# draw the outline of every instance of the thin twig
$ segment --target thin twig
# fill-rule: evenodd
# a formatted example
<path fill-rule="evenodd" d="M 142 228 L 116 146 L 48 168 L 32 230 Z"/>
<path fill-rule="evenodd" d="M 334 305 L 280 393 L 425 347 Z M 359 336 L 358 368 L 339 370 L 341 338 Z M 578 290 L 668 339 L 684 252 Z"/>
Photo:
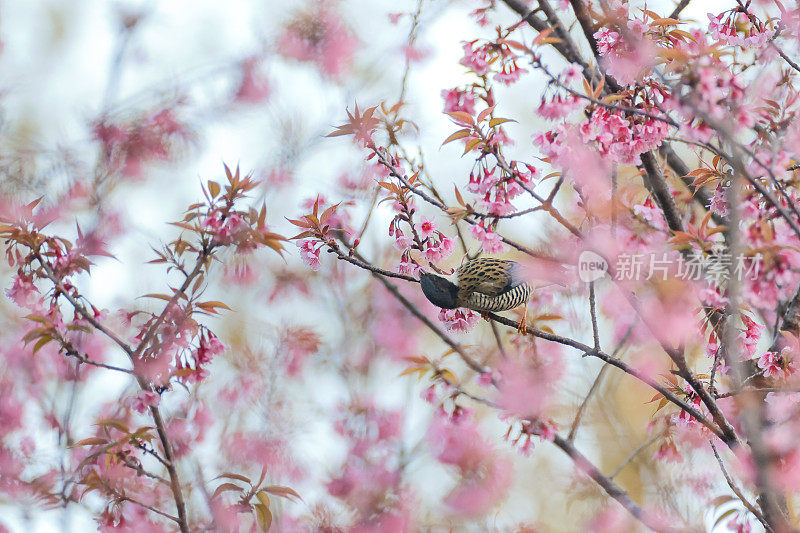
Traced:
<path fill-rule="evenodd" d="M 722 473 L 728 485 L 742 503 L 762 524 L 767 531 L 773 531 L 772 527 L 766 520 L 764 516 L 743 494 L 729 474 L 720 455 L 713 442 L 709 441 L 714 455 L 720 467 Z"/>
<path fill-rule="evenodd" d="M 629 464 L 639 453 L 645 449 L 651 444 L 663 436 L 663 435 L 659 433 L 651 437 L 635 449 L 622 463 L 617 466 L 614 470 L 608 477 L 611 479 L 615 478 L 623 468 Z"/>
<path fill-rule="evenodd" d="M 595 392 L 598 389 L 604 375 L 609 366 L 609 362 L 604 362 L 603 365 L 591 385 L 589 390 L 580 405 L 573 420 L 568 436 L 568 440 L 573 440 L 581 423 L 582 417 L 588 403 Z M 612 357 L 617 357 L 635 328 L 636 322 L 633 322 L 628 328 L 626 332 L 612 353 Z"/>
<path fill-rule="evenodd" d="M 595 282 L 593 281 L 589 283 L 589 296 L 590 312 L 594 345 L 595 350 L 600 350 L 600 345 L 598 325 L 595 296 Z"/>
<path fill-rule="evenodd" d="M 492 331 L 497 343 L 498 348 L 501 355 L 504 359 L 507 357 L 497 325 L 494 321 L 489 321 L 491 326 Z"/>

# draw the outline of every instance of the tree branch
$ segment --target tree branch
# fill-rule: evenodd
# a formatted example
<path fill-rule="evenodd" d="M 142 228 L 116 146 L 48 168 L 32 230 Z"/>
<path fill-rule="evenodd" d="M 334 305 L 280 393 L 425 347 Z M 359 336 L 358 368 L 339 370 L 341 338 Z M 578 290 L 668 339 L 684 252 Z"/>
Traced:
<path fill-rule="evenodd" d="M 681 408 L 729 446 L 736 444 L 736 439 L 727 435 L 707 419 L 696 409 L 676 396 L 665 387 L 661 385 L 646 375 L 638 371 L 624 362 L 601 351 L 580 342 L 535 328 L 528 327 L 526 334 L 580 350 L 586 356 L 596 357 L 607 362 L 646 384 L 661 394 L 668 400 Z M 518 330 L 518 323 L 512 320 L 493 313 L 488 313 L 488 318 Z"/>
<path fill-rule="evenodd" d="M 556 435 L 552 442 L 571 458 L 576 467 L 585 473 L 593 480 L 611 497 L 619 503 L 635 518 L 654 531 L 660 532 L 673 531 L 673 529 L 665 527 L 650 516 L 623 490 L 610 479 L 602 474 L 596 466 L 592 463 L 580 452 L 574 446 L 570 441 Z"/>

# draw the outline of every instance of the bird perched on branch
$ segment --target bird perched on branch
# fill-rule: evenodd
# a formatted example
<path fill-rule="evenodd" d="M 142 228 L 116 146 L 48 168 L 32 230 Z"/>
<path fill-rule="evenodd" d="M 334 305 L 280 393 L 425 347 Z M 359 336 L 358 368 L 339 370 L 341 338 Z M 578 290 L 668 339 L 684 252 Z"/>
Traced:
<path fill-rule="evenodd" d="M 513 261 L 484 257 L 480 257 L 469 261 L 457 269 L 453 275 L 447 277 L 428 272 L 420 274 L 420 284 L 427 299 L 436 306 L 446 309 L 465 307 L 485 314 L 491 312 L 510 310 L 521 305 L 526 305 L 522 320 L 519 326 L 520 332 L 524 333 L 526 328 L 527 302 L 533 291 L 533 287 L 522 277 L 522 266 Z"/>

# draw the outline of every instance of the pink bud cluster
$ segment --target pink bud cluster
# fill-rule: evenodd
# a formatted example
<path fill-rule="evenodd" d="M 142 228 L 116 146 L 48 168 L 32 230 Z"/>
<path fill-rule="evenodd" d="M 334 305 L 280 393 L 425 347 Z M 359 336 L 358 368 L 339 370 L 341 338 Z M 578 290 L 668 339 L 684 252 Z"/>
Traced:
<path fill-rule="evenodd" d="M 518 56 L 509 45 L 502 42 L 487 42 L 479 45 L 477 40 L 462 43 L 464 55 L 460 61 L 461 65 L 465 66 L 478 76 L 485 76 L 495 69 L 493 79 L 506 85 L 510 85 L 518 81 L 521 75 L 529 71 L 517 65 Z"/>
<path fill-rule="evenodd" d="M 595 142 L 599 152 L 608 157 L 613 161 L 628 165 L 638 164 L 640 154 L 657 148 L 669 132 L 669 125 L 662 121 L 654 119 L 637 117 L 626 118 L 621 112 L 598 107 L 592 113 L 588 120 L 582 123 L 580 127 L 580 132 L 583 142 Z"/>
<path fill-rule="evenodd" d="M 748 15 L 753 13 L 746 13 L 737 8 L 714 16 L 711 12 L 707 14 L 709 21 L 708 29 L 712 37 L 728 45 L 746 48 L 756 48 L 764 46 L 775 34 L 775 29 L 768 27 L 760 22 L 752 23 Z M 747 28 L 742 31 L 737 28 Z"/>
<path fill-rule="evenodd" d="M 395 208 L 398 212 L 389 224 L 389 235 L 395 239 L 394 246 L 402 252 L 399 268 L 400 273 L 414 276 L 418 276 L 420 270 L 419 259 L 412 254 L 412 250 L 417 250 L 429 263 L 437 263 L 449 257 L 455 249 L 455 242 L 439 230 L 434 220 L 423 216 L 419 222 L 414 223 L 415 210 L 412 199 L 403 196 L 395 202 Z M 405 227 L 405 231 L 400 228 Z"/>
<path fill-rule="evenodd" d="M 174 110 L 167 108 L 148 114 L 126 123 L 111 123 L 106 118 L 94 125 L 94 136 L 102 145 L 111 166 L 120 167 L 124 175 L 133 178 L 141 178 L 145 164 L 152 161 L 171 159 L 176 143 L 187 139 L 191 135 L 188 127 L 178 119 Z"/>

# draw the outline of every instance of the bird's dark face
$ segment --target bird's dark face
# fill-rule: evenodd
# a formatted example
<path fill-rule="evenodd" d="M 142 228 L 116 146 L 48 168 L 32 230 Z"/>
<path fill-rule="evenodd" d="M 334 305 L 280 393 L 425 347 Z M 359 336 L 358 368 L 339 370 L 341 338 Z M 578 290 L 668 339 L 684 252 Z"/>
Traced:
<path fill-rule="evenodd" d="M 449 309 L 453 309 L 457 307 L 456 303 L 458 290 L 457 286 L 448 280 L 440 276 L 429 273 L 420 273 L 420 283 L 424 294 L 429 301 L 440 308 Z"/>

